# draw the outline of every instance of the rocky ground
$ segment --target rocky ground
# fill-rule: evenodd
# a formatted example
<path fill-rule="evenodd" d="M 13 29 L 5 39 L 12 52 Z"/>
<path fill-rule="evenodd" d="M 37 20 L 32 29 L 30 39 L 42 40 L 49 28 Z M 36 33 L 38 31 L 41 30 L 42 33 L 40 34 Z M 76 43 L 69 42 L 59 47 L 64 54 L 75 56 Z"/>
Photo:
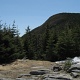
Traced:
<path fill-rule="evenodd" d="M 6 64 L 0 65 L 0 78 L 10 78 L 15 79 L 19 77 L 20 75 L 25 74 L 29 76 L 27 77 L 30 77 L 29 73 L 31 72 L 29 71 L 43 69 L 43 68 L 46 69 L 51 69 L 51 65 L 52 67 L 53 63 L 48 61 L 43 61 L 29 60 L 18 60 L 10 64 L 4 65 Z"/>
<path fill-rule="evenodd" d="M 62 71 L 62 67 L 61 63 L 50 62 L 48 61 L 42 61 L 30 60 L 26 59 L 28 60 L 18 60 L 10 64 L 4 65 L 6 64 L 0 65 L 0 80 L 80 80 L 79 74 L 74 71 L 75 70 L 77 70 L 79 73 L 80 67 L 79 65 L 79 68 L 74 68 L 74 67 L 69 69 L 69 71 L 71 72 L 67 73 L 63 70 Z"/>

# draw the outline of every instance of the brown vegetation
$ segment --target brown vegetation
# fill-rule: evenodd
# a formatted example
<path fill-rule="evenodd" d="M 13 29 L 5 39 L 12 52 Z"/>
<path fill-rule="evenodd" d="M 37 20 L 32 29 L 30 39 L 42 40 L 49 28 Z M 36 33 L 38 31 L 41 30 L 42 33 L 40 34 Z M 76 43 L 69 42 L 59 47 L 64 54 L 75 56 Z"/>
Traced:
<path fill-rule="evenodd" d="M 48 69 L 51 68 L 52 64 L 53 66 L 53 63 L 48 61 L 44 61 L 30 60 L 16 60 L 16 61 L 10 64 L 4 65 L 0 65 L 0 77 L 16 78 L 17 77 L 21 74 L 27 74 L 32 70 L 34 70 L 46 68 Z"/>

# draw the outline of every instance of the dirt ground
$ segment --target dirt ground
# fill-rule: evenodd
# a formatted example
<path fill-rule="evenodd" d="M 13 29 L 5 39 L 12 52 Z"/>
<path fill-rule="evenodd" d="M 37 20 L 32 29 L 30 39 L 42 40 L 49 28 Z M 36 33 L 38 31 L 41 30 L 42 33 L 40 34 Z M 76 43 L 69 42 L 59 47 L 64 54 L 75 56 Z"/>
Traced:
<path fill-rule="evenodd" d="M 0 77 L 9 78 L 16 78 L 21 74 L 28 74 L 30 71 L 40 69 L 50 69 L 51 67 L 54 63 L 53 62 L 45 61 L 29 60 L 16 60 L 16 61 L 10 64 L 4 65 L 0 65 Z"/>

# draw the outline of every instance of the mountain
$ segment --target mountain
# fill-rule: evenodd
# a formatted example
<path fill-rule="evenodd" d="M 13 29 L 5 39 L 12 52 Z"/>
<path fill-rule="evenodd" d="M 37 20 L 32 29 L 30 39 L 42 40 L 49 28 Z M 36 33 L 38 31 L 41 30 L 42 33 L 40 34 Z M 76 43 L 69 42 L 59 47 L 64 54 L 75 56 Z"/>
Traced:
<path fill-rule="evenodd" d="M 27 29 L 28 32 L 22 37 L 24 44 L 25 48 L 25 52 L 26 52 L 28 58 L 33 59 L 42 59 L 54 61 L 56 60 L 60 60 L 64 59 L 68 57 L 80 56 L 80 40 L 79 42 L 80 38 L 80 13 L 58 13 L 60 14 L 56 14 L 52 16 L 45 22 L 40 26 L 36 28 L 31 31 L 30 32 L 28 27 L 28 31 Z"/>
<path fill-rule="evenodd" d="M 40 26 L 36 28 L 33 30 L 32 31 L 32 32 L 37 33 L 43 33 L 46 26 L 46 25 L 50 26 L 48 27 L 52 29 L 53 27 L 54 26 L 60 26 L 60 28 L 64 26 L 67 26 L 69 23 L 69 25 L 80 24 L 80 13 L 60 13 L 55 15 L 54 15 L 50 17 L 47 21 Z"/>

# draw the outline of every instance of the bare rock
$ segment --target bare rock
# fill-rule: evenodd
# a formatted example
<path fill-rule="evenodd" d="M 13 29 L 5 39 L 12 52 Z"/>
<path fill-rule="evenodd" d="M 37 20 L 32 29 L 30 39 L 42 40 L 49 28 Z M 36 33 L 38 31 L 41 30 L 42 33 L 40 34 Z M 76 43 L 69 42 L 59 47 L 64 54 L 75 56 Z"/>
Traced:
<path fill-rule="evenodd" d="M 28 74 L 21 74 L 17 77 L 19 78 L 26 77 L 30 77 L 32 75 Z"/>
<path fill-rule="evenodd" d="M 33 80 L 35 79 L 30 79 L 20 78 L 16 78 L 16 80 Z"/>
<path fill-rule="evenodd" d="M 68 71 L 68 72 L 72 72 L 72 70 L 80 70 L 80 64 L 73 64 L 75 65 L 71 65 L 71 66 Z"/>
<path fill-rule="evenodd" d="M 44 69 L 42 70 L 34 70 L 29 73 L 32 75 L 41 75 L 46 74 L 50 71 L 45 69 L 44 71 Z"/>
<path fill-rule="evenodd" d="M 46 76 L 45 76 L 43 80 L 72 80 L 72 77 L 70 75 L 66 74 L 64 74 L 60 73 L 60 74 L 55 75 L 57 74 L 50 74 Z"/>
<path fill-rule="evenodd" d="M 56 65 L 54 66 L 53 67 L 53 71 L 56 72 L 62 70 L 62 67 L 60 65 Z"/>
<path fill-rule="evenodd" d="M 77 78 L 79 75 L 79 74 L 75 72 L 71 72 L 71 74 L 70 74 L 73 78 Z"/>

